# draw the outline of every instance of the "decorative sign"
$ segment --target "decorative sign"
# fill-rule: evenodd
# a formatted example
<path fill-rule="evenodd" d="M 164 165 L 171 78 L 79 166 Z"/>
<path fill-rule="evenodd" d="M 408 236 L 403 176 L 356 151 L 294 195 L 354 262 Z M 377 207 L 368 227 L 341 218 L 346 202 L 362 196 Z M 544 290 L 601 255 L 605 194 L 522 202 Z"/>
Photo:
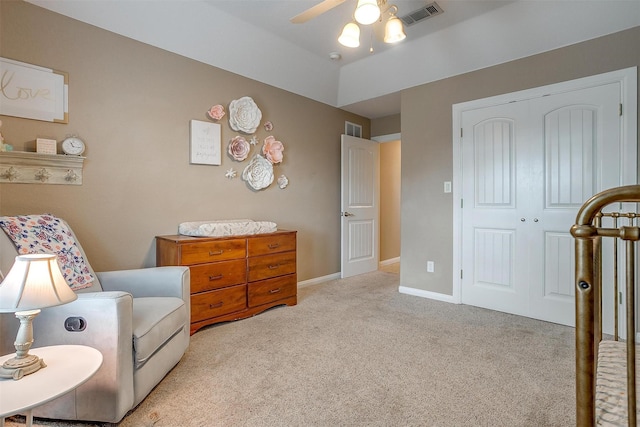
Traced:
<path fill-rule="evenodd" d="M 0 114 L 51 122 L 68 123 L 68 74 L 38 66 L 0 57 Z"/>
<path fill-rule="evenodd" d="M 221 126 L 220 124 L 194 120 L 190 120 L 190 163 L 194 164 L 217 165 L 221 165 Z"/>
<path fill-rule="evenodd" d="M 36 138 L 36 152 L 40 154 L 53 154 L 53 155 L 57 154 L 57 144 L 56 140 L 50 139 L 40 138 Z"/>

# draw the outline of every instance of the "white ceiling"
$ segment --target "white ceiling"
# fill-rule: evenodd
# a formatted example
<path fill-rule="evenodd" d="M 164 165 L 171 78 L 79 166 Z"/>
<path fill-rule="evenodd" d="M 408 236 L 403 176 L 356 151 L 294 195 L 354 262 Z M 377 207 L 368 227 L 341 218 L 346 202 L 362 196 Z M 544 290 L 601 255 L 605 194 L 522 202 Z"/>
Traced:
<path fill-rule="evenodd" d="M 361 26 L 361 46 L 357 48 L 348 48 L 339 44 L 337 39 L 344 25 L 353 20 L 353 14 L 357 1 L 349 0 L 321 15 L 303 24 L 292 24 L 289 19 L 323 0 L 203 0 L 210 5 L 250 24 L 290 41 L 315 55 L 329 59 L 330 52 L 337 52 L 341 54 L 340 66 L 371 56 L 370 47 L 376 54 L 395 47 L 382 41 L 384 26 L 382 21 L 369 26 Z M 411 39 L 418 38 L 504 5 L 515 0 L 435 0 L 446 12 L 405 28 L 407 36 Z M 390 5 L 396 5 L 398 9 L 397 16 L 403 16 L 433 2 L 433 0 L 388 0 L 383 10 L 387 9 Z"/>
<path fill-rule="evenodd" d="M 376 118 L 400 112 L 400 91 L 406 88 L 568 45 L 640 25 L 640 0 L 436 0 L 445 13 L 427 19 L 406 29 L 407 39 L 396 45 L 385 45 L 381 40 L 382 24 L 373 24 L 378 30 L 362 29 L 360 48 L 347 49 L 337 43 L 337 37 L 345 23 L 351 20 L 357 0 L 348 0 L 326 13 L 304 24 L 292 24 L 288 20 L 321 0 L 26 0 L 39 6 L 140 41 L 370 118 Z M 401 17 L 433 0 L 390 0 L 388 4 L 396 4 Z M 335 61 L 328 57 L 331 52 L 341 53 L 341 60 Z"/>

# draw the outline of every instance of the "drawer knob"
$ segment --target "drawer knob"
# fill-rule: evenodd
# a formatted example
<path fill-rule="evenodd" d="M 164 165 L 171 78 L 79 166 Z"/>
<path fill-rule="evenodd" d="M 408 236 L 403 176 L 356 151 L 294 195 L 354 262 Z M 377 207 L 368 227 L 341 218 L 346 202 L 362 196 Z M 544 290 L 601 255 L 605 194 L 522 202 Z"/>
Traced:
<path fill-rule="evenodd" d="M 268 245 L 269 249 L 275 249 L 279 247 L 281 245 L 278 243 L 273 243 Z"/>
<path fill-rule="evenodd" d="M 282 290 L 279 288 L 275 289 L 273 289 L 268 292 L 271 294 L 275 294 L 280 292 Z"/>
<path fill-rule="evenodd" d="M 211 304 L 209 306 L 210 309 L 218 308 L 223 306 L 223 302 L 217 302 L 219 303 Z"/>
<path fill-rule="evenodd" d="M 209 251 L 209 256 L 214 256 L 221 255 L 223 252 L 223 250 L 219 250 L 217 251 Z"/>
<path fill-rule="evenodd" d="M 270 265 L 267 267 L 271 270 L 273 270 L 279 268 L 280 265 L 278 264 L 274 265 Z"/>
<path fill-rule="evenodd" d="M 213 281 L 222 279 L 223 277 L 222 273 L 221 275 L 213 276 L 209 276 L 209 281 Z"/>

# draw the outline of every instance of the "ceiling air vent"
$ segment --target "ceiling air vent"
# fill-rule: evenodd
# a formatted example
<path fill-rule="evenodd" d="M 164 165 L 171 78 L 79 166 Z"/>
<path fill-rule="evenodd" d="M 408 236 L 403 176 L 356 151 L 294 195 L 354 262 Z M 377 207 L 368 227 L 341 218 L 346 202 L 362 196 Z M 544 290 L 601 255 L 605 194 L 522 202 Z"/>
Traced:
<path fill-rule="evenodd" d="M 440 14 L 444 12 L 442 8 L 435 2 L 423 6 L 419 9 L 407 14 L 399 17 L 403 22 L 406 26 L 410 26 L 430 17 Z"/>

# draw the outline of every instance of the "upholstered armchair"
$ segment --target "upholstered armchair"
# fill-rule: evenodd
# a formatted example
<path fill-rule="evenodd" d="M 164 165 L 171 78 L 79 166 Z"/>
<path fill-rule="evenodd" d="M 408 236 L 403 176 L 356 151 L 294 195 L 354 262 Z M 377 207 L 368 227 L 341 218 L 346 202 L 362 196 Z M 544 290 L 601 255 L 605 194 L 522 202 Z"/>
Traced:
<path fill-rule="evenodd" d="M 34 343 L 31 351 L 37 355 L 37 347 L 64 344 L 88 345 L 97 349 L 103 354 L 103 364 L 95 376 L 75 390 L 33 410 L 33 416 L 57 419 L 95 421 L 117 423 L 132 409 L 136 407 L 180 360 L 189 345 L 189 320 L 190 316 L 189 293 L 190 280 L 189 269 L 184 267 L 166 267 L 95 273 L 87 262 L 88 272 L 96 277 L 90 287 L 78 290 L 78 299 L 69 304 L 43 309 L 34 321 Z M 1 314 L 0 319 L 0 355 L 15 352 L 13 344 L 19 324 L 18 320 L 11 314 Z M 0 271 L 7 274 L 18 252 L 14 242 L 0 229 Z M 77 246 L 86 261 L 86 256 L 76 239 Z M 61 221 L 69 230 L 71 237 L 76 238 L 67 224 Z"/>

